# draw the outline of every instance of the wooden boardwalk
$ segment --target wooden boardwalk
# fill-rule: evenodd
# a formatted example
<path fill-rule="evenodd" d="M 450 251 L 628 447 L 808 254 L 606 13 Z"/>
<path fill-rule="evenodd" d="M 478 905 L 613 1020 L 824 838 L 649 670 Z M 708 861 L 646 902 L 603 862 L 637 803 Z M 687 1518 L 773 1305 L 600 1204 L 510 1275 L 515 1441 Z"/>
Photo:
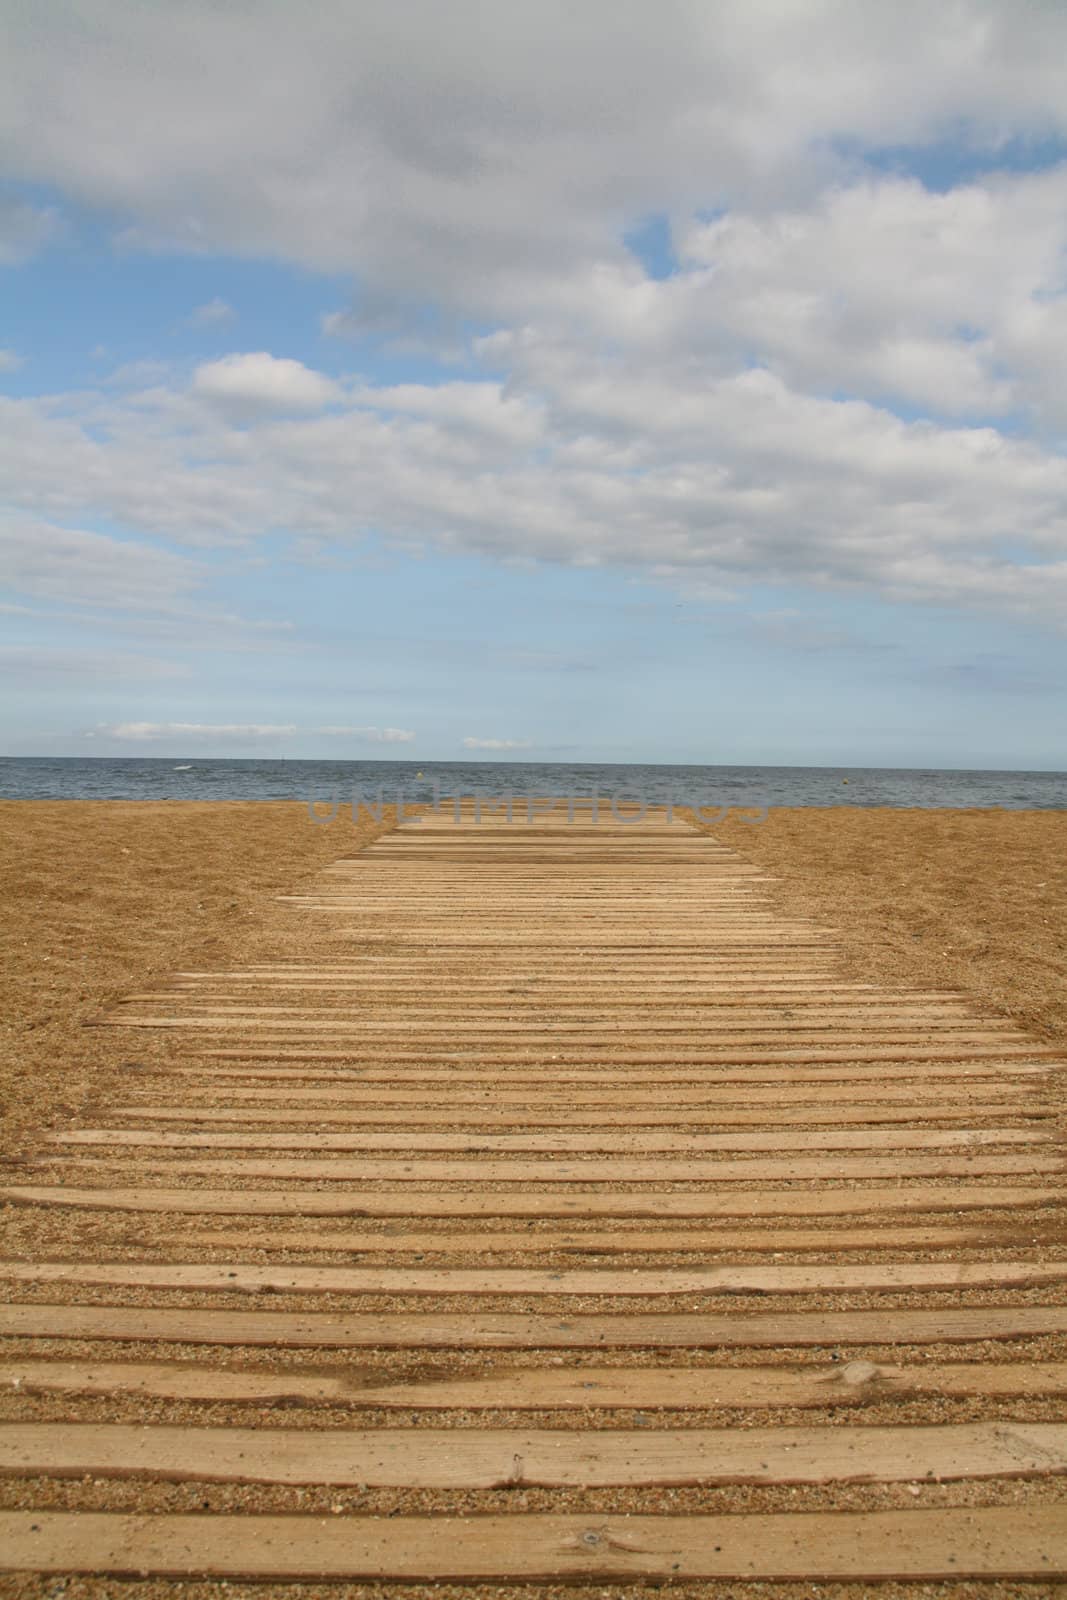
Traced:
<path fill-rule="evenodd" d="M 1058 1060 L 962 996 L 858 983 L 841 976 L 833 931 L 782 916 L 765 876 L 710 838 L 660 813 L 626 826 L 605 816 L 427 816 L 322 873 L 309 893 L 285 898 L 273 959 L 230 971 L 183 972 L 161 992 L 133 995 L 104 1020 L 126 1030 L 168 1030 L 173 1061 L 129 1074 L 90 1127 L 69 1129 L 2 1197 L 35 1212 L 49 1249 L 2 1262 L 0 1475 L 19 1486 L 0 1512 L 0 1567 L 10 1571 L 335 1582 L 707 1582 L 709 1593 L 745 1593 L 745 1581 L 1056 1582 L 1067 1578 L 1067 1257 L 1061 1223 L 1065 1163 L 1056 1123 Z"/>

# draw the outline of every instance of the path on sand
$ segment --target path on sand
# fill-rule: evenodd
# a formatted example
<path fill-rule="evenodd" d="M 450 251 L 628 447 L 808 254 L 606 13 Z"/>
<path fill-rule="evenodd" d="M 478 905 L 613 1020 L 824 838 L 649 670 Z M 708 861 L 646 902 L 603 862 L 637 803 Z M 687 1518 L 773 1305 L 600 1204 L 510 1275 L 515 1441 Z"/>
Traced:
<path fill-rule="evenodd" d="M 9 1303 L 1 1310 L 0 1561 L 10 1570 L 175 1576 L 432 1580 L 1038 1578 L 1066 1576 L 1067 1255 L 1057 1228 L 1065 1168 L 1054 1117 L 1056 1062 L 1003 1019 L 980 1015 L 964 997 L 845 982 L 835 970 L 834 934 L 776 913 L 766 878 L 737 855 L 661 812 L 636 825 L 563 813 L 512 822 L 429 816 L 325 871 L 308 894 L 287 898 L 274 960 L 238 970 L 179 974 L 165 993 L 133 996 L 106 1019 L 111 1026 L 175 1030 L 175 1067 L 132 1072 L 92 1127 L 68 1130 L 2 1197 L 34 1212 L 42 1249 L 0 1265 Z"/>

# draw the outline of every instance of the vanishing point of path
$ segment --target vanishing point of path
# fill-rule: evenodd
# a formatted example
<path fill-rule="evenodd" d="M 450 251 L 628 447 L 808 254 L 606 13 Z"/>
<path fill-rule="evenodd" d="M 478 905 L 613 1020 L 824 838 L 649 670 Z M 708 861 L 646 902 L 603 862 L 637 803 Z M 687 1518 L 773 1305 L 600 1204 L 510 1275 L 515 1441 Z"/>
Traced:
<path fill-rule="evenodd" d="M 1010 1025 L 957 995 L 864 985 L 841 977 L 833 931 L 782 918 L 759 871 L 681 821 L 475 817 L 428 816 L 332 867 L 279 911 L 273 959 L 239 969 L 177 974 L 164 993 L 133 996 L 105 1020 L 124 1029 L 172 1029 L 174 1065 L 129 1071 L 90 1127 L 69 1129 L 2 1197 L 32 1211 L 41 1249 L 1 1264 L 0 1564 L 7 1572 L 135 1577 L 486 1583 L 672 1581 L 726 1593 L 727 1580 L 883 1580 L 1055 1585 L 1067 1576 L 1067 1312 L 1060 1210 L 1065 1168 L 1054 1115 L 1056 1060 Z"/>

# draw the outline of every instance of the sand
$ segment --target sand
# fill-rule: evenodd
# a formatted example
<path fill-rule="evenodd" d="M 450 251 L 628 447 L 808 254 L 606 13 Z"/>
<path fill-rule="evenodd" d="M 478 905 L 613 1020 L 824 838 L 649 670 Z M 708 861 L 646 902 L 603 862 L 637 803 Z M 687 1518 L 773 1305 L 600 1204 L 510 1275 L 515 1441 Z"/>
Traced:
<path fill-rule="evenodd" d="M 762 825 L 732 819 L 707 830 L 779 878 L 777 899 L 782 908 L 839 929 L 838 945 L 851 976 L 869 981 L 910 983 L 961 990 L 1017 1021 L 1026 1031 L 1057 1045 L 1067 1044 L 1067 812 L 910 810 L 843 808 L 774 809 Z"/>
<path fill-rule="evenodd" d="M 370 819 L 316 826 L 296 803 L 72 802 L 0 802 L 0 995 L 0 1087 L 5 1109 L 4 1155 L 22 1152 L 50 1113 L 79 1110 L 126 1045 L 84 1026 L 96 1012 L 179 967 L 231 962 L 262 937 L 262 920 L 273 894 L 299 890 L 321 865 L 364 844 L 383 830 Z M 840 809 L 777 809 L 759 826 L 730 819 L 710 831 L 777 876 L 779 901 L 786 909 L 836 926 L 851 975 L 873 981 L 901 981 L 963 989 L 1052 1043 L 1067 1044 L 1067 813 Z"/>
<path fill-rule="evenodd" d="M 279 921 L 270 896 L 299 889 L 323 863 L 348 853 L 361 841 L 348 824 L 313 828 L 302 807 L 281 805 L 10 803 L 0 807 L 5 856 L 0 883 L 5 898 L 2 961 L 4 997 L 3 1088 L 15 1117 L 4 1155 L 31 1150 L 50 1120 L 81 1121 L 131 1059 L 164 1059 L 181 1047 L 175 1041 L 84 1027 L 102 1007 L 185 966 L 222 966 L 255 956 Z M 779 904 L 835 926 L 853 974 L 873 982 L 891 980 L 960 987 L 1050 1038 L 1067 1035 L 1062 896 L 1067 817 L 1045 814 L 986 814 L 835 810 L 775 813 L 761 828 L 730 822 L 713 830 L 726 842 L 775 873 Z M 669 1492 L 587 1492 L 573 1497 L 585 1510 L 862 1508 L 912 1504 L 907 1486 L 853 1486 L 828 1491 L 748 1488 Z M 211 1509 L 360 1510 L 441 1509 L 444 1497 L 386 1491 L 364 1494 L 213 1487 L 205 1493 Z M 188 1510 L 199 1491 L 188 1485 L 100 1484 L 71 1481 L 48 1488 L 50 1504 Z M 36 1596 L 173 1595 L 179 1585 L 15 1578 L 6 1592 Z M 930 1485 L 924 1504 L 1026 1503 L 1057 1494 L 1054 1485 Z M 879 1595 L 1008 1595 L 1021 1586 L 886 1585 Z M 488 1593 L 451 1586 L 351 1586 L 349 1593 L 434 1596 Z M 561 1495 L 532 1490 L 506 1496 L 508 1510 L 560 1509 Z M 781 1594 L 784 1585 L 686 1586 L 673 1594 Z M 263 1594 L 244 1583 L 180 1585 L 182 1595 Z M 963 1420 L 965 1408 L 919 1405 L 900 1421 Z M 637 1586 L 593 1584 L 570 1592 L 599 1596 L 649 1593 Z M 546 1597 L 562 1592 L 555 1586 L 500 1586 L 492 1594 Z M 496 1509 L 496 1494 L 453 1498 L 462 1511 Z M 818 1592 L 858 1600 L 857 1585 L 821 1585 Z M 37 1401 L 34 1414 L 59 1418 L 64 1401 Z M 150 1407 L 129 1406 L 130 1420 L 150 1420 Z M 1058 1593 L 1057 1586 L 1033 1585 L 1031 1595 Z M 343 1416 L 324 1414 L 322 1425 L 345 1425 Z M 363 1420 L 412 1424 L 417 1416 Z M 850 1355 L 886 1358 L 875 1346 Z M 535 1421 L 504 1414 L 497 1425 Z M 252 1295 L 240 1301 L 248 1310 L 262 1303 Z M 160 1351 L 125 1350 L 130 1359 Z M 221 1406 L 212 1420 L 230 1420 Z M 460 1426 L 485 1422 L 460 1416 Z"/>
<path fill-rule="evenodd" d="M 272 896 L 305 884 L 322 865 L 364 844 L 392 825 L 392 821 L 314 825 L 298 803 L 74 802 L 0 801 L 0 1090 L 4 1111 L 3 1157 L 25 1154 L 54 1114 L 81 1110 L 130 1048 L 128 1043 L 84 1026 L 94 1015 L 137 987 L 168 976 L 177 967 L 229 961 L 261 937 L 261 920 Z"/>

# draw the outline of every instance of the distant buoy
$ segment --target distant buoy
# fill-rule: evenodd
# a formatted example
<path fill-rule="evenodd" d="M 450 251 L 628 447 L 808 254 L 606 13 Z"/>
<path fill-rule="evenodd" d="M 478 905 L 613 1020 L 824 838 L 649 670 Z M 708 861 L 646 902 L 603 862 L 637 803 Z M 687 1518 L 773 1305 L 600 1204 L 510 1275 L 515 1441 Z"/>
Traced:
<path fill-rule="evenodd" d="M 416 776 L 420 779 L 425 776 L 421 770 L 417 772 Z"/>
<path fill-rule="evenodd" d="M 849 783 L 849 779 L 844 779 L 843 778 L 842 783 L 846 785 Z"/>

